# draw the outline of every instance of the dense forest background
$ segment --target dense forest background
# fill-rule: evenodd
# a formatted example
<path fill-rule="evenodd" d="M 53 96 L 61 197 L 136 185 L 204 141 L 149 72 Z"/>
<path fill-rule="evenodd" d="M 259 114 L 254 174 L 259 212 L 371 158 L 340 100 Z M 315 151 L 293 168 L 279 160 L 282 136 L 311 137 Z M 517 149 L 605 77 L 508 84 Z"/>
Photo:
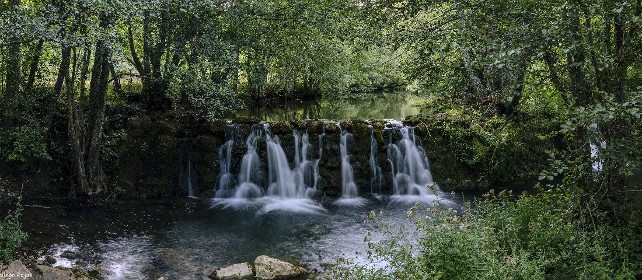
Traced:
<path fill-rule="evenodd" d="M 489 169 L 501 171 L 528 159 L 527 154 L 515 159 L 513 152 L 525 146 L 529 139 L 551 140 L 551 145 L 537 147 L 546 157 L 546 167 L 539 174 L 539 182 L 565 188 L 578 200 L 578 213 L 590 208 L 590 215 L 581 215 L 584 225 L 602 223 L 627 228 L 621 236 L 627 243 L 626 263 L 638 264 L 630 275 L 640 275 L 639 232 L 640 185 L 632 182 L 642 159 L 640 135 L 642 102 L 642 0 L 567 1 L 524 1 L 502 0 L 435 1 L 241 0 L 220 1 L 172 0 L 134 1 L 106 0 L 43 1 L 7 0 L 0 2 L 0 90 L 2 97 L 0 116 L 0 174 L 20 179 L 44 172 L 64 175 L 57 183 L 74 185 L 72 196 L 98 197 L 108 192 L 102 161 L 109 157 L 105 125 L 108 108 L 134 107 L 145 115 L 180 114 L 209 118 L 221 117 L 245 106 L 324 96 L 345 97 L 357 92 L 388 90 L 409 90 L 422 97 L 426 113 L 414 119 L 436 118 L 459 142 L 462 160 L 483 161 Z M 471 147 L 465 139 L 477 135 L 486 139 L 481 147 Z M 600 154 L 590 157 L 590 143 L 600 146 Z M 72 167 L 67 174 L 57 169 L 61 161 Z M 601 162 L 601 172 L 595 172 L 591 164 Z"/>
<path fill-rule="evenodd" d="M 69 150 L 79 193 L 90 195 L 104 191 L 104 175 L 100 166 L 106 105 L 133 104 L 150 112 L 174 111 L 213 118 L 223 116 L 244 106 L 289 98 L 308 98 L 325 95 L 345 96 L 355 92 L 389 89 L 410 89 L 426 97 L 426 107 L 435 112 L 470 110 L 465 115 L 494 116 L 536 116 L 541 120 L 564 120 L 565 129 L 596 123 L 606 138 L 638 137 L 622 118 L 639 119 L 639 93 L 642 82 L 640 26 L 641 1 L 601 1 L 595 4 L 576 1 L 352 1 L 41 1 L 8 0 L 0 4 L 0 62 L 2 102 L 1 158 L 4 172 L 36 171 L 42 161 L 50 161 L 52 130 L 56 116 L 62 114 L 66 120 L 68 144 L 60 148 Z M 630 145 L 622 145 L 618 151 L 630 150 Z"/>

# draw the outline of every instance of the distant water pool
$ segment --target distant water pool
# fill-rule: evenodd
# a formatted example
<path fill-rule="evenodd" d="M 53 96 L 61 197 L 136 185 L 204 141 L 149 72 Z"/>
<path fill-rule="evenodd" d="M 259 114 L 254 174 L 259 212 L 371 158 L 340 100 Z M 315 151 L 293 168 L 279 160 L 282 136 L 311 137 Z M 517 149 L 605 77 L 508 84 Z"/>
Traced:
<path fill-rule="evenodd" d="M 421 98 L 411 94 L 405 93 L 377 93 L 375 94 L 357 94 L 352 97 L 337 98 L 335 97 L 326 97 L 314 100 L 310 100 L 283 102 L 266 106 L 250 106 L 250 108 L 236 112 L 236 117 L 255 117 L 264 121 L 285 121 L 301 119 L 332 119 L 336 120 L 359 119 L 393 119 L 400 120 L 410 115 L 416 115 L 421 113 Z"/>

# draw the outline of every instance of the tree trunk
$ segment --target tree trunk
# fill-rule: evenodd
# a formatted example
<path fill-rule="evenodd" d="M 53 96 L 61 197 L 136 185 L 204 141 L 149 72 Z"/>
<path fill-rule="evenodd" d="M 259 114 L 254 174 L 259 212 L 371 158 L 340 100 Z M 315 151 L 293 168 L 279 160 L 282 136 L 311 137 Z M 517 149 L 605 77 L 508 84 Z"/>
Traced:
<path fill-rule="evenodd" d="M 84 103 L 86 99 L 86 82 L 88 77 L 90 60 L 91 60 L 91 54 L 92 52 L 91 47 L 86 47 L 83 53 L 83 59 L 81 69 L 79 85 L 80 83 L 80 99 L 81 103 Z"/>
<path fill-rule="evenodd" d="M 566 89 L 564 85 L 561 81 L 559 75 L 557 71 L 556 62 L 557 64 L 557 55 L 553 56 L 551 49 L 550 50 L 550 47 L 545 50 L 543 59 L 547 66 L 549 71 L 549 77 L 551 81 L 551 82 L 557 91 L 561 93 L 565 93 Z"/>
<path fill-rule="evenodd" d="M 621 103 L 626 99 L 626 94 L 624 89 L 624 85 L 626 78 L 627 74 L 626 67 L 627 69 L 627 64 L 624 58 L 624 22 L 621 15 L 616 15 L 614 20 L 615 32 L 615 68 L 613 86 L 613 92 L 615 95 L 617 101 Z"/>
<path fill-rule="evenodd" d="M 522 60 L 518 63 L 512 71 L 516 72 L 509 75 L 509 77 L 514 78 L 513 84 L 511 92 L 513 93 L 512 98 L 508 103 L 499 103 L 499 113 L 506 116 L 510 116 L 516 112 L 521 102 L 523 96 L 523 92 L 525 87 L 525 80 L 527 72 L 527 67 L 528 63 L 526 58 L 522 58 Z"/>
<path fill-rule="evenodd" d="M 69 71 L 71 55 L 71 48 L 63 45 L 62 49 L 61 60 L 56 81 L 54 85 L 54 97 L 57 98 L 59 97 L 62 91 L 63 84 L 66 80 L 68 74 L 69 76 Z M 71 85 L 67 85 L 68 89 Z M 67 79 L 70 80 L 72 79 Z"/>
<path fill-rule="evenodd" d="M 4 104 L 5 102 L 5 108 L 11 108 L 14 99 L 20 88 L 21 80 L 21 45 L 17 38 L 13 36 L 9 37 L 10 42 L 8 46 L 6 58 L 6 88 Z M 20 0 L 9 0 L 9 5 L 15 10 L 19 9 Z"/>
<path fill-rule="evenodd" d="M 67 66 L 66 70 L 63 69 L 61 63 L 61 71 L 65 71 L 63 74 L 66 86 L 68 129 L 68 134 L 71 151 L 71 156 L 72 166 L 75 173 L 76 183 L 77 188 L 81 191 L 87 189 L 89 184 L 87 180 L 87 177 L 85 165 L 85 151 L 82 142 L 82 130 L 79 104 L 76 102 L 72 79 L 71 79 L 69 71 L 69 57 L 70 52 L 68 47 L 63 47 L 63 54 L 67 53 Z M 76 189 L 72 188 L 71 192 L 75 193 Z"/>
<path fill-rule="evenodd" d="M 570 81 L 570 88 L 579 106 L 586 106 L 591 99 L 590 92 L 586 79 L 586 75 L 584 71 L 585 59 L 584 49 L 582 45 L 582 40 L 580 32 L 580 22 L 579 15 L 573 14 L 570 19 L 571 43 L 570 50 L 567 54 L 567 65 Z"/>
<path fill-rule="evenodd" d="M 110 72 L 111 52 L 107 40 L 100 38 L 96 43 L 96 49 L 94 55 L 94 62 L 91 73 L 88 101 L 79 103 L 75 101 L 75 93 L 72 79 L 67 68 L 65 78 L 67 86 L 67 95 L 69 126 L 68 130 L 72 152 L 72 161 L 77 178 L 78 194 L 85 196 L 93 196 L 101 194 L 105 190 L 106 183 L 101 161 L 101 153 L 104 121 L 105 117 L 105 103 Z M 108 29 L 112 21 L 109 16 L 102 15 L 100 25 L 101 29 Z M 85 52 L 81 72 L 85 72 L 88 62 L 88 52 Z M 83 105 L 87 105 L 86 112 L 83 112 Z M 83 77 L 80 85 L 84 83 Z"/>
<path fill-rule="evenodd" d="M 123 92 L 120 80 L 120 77 L 117 75 L 114 64 L 110 62 L 109 65 L 109 71 L 110 71 L 113 82 L 114 87 L 114 91 L 120 94 L 121 93 Z"/>
<path fill-rule="evenodd" d="M 90 83 L 88 110 L 86 123 L 87 123 L 85 142 L 87 152 L 86 157 L 85 167 L 87 175 L 88 186 L 82 190 L 83 194 L 90 196 L 97 195 L 103 192 L 106 184 L 100 158 L 100 151 L 102 147 L 103 128 L 105 115 L 105 103 L 109 78 L 111 54 L 108 44 L 105 39 L 99 39 L 96 44 L 96 48 Z M 111 24 L 111 20 L 104 15 L 101 24 L 102 29 L 107 29 Z"/>
<path fill-rule="evenodd" d="M 475 69 L 472 68 L 471 61 L 468 48 L 461 48 L 461 58 L 468 77 L 473 89 L 474 89 L 478 96 L 483 96 L 487 93 L 484 87 L 480 78 L 476 73 Z"/>
<path fill-rule="evenodd" d="M 29 73 L 27 83 L 25 87 L 25 91 L 28 91 L 32 89 L 35 82 L 36 75 L 38 70 L 40 57 L 41 57 L 44 41 L 44 40 L 40 39 L 37 43 L 33 52 L 30 64 Z"/>

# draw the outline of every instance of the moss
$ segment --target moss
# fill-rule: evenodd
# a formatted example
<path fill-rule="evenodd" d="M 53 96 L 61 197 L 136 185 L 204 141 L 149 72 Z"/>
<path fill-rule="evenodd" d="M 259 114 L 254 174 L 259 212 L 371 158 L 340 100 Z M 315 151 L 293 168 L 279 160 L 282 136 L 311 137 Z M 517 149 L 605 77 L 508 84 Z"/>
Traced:
<path fill-rule="evenodd" d="M 309 120 L 305 122 L 304 126 L 308 133 L 318 135 L 323 133 L 324 129 L 324 124 L 322 121 L 316 120 Z"/>
<path fill-rule="evenodd" d="M 326 133 L 331 134 L 336 134 L 340 133 L 340 131 L 339 127 L 336 123 L 332 122 L 327 122 L 329 123 L 325 123 L 325 129 Z"/>
<path fill-rule="evenodd" d="M 368 139 L 369 142 L 371 132 L 372 128 L 371 130 L 370 124 L 364 121 L 353 121 L 352 124 L 352 133 L 359 136 L 359 138 L 364 137 Z"/>
<path fill-rule="evenodd" d="M 270 131 L 274 134 L 276 135 L 280 135 L 291 134 L 292 132 L 292 125 L 288 122 L 280 121 L 282 122 L 277 122 L 271 123 L 270 127 Z"/>

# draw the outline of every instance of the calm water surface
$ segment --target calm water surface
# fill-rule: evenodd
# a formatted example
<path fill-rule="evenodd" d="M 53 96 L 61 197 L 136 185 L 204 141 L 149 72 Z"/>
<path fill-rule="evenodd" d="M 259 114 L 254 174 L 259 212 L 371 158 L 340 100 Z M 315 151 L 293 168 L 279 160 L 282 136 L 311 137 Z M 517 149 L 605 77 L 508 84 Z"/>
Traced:
<path fill-rule="evenodd" d="M 323 98 L 318 100 L 298 101 L 287 102 L 269 106 L 270 107 L 259 107 L 255 106 L 235 113 L 239 117 L 256 117 L 265 121 L 284 121 L 302 119 L 332 119 L 336 120 L 359 119 L 393 119 L 400 120 L 410 115 L 416 115 L 421 113 L 421 99 L 413 95 L 404 93 L 380 93 L 376 94 L 360 94 L 350 98 Z"/>

